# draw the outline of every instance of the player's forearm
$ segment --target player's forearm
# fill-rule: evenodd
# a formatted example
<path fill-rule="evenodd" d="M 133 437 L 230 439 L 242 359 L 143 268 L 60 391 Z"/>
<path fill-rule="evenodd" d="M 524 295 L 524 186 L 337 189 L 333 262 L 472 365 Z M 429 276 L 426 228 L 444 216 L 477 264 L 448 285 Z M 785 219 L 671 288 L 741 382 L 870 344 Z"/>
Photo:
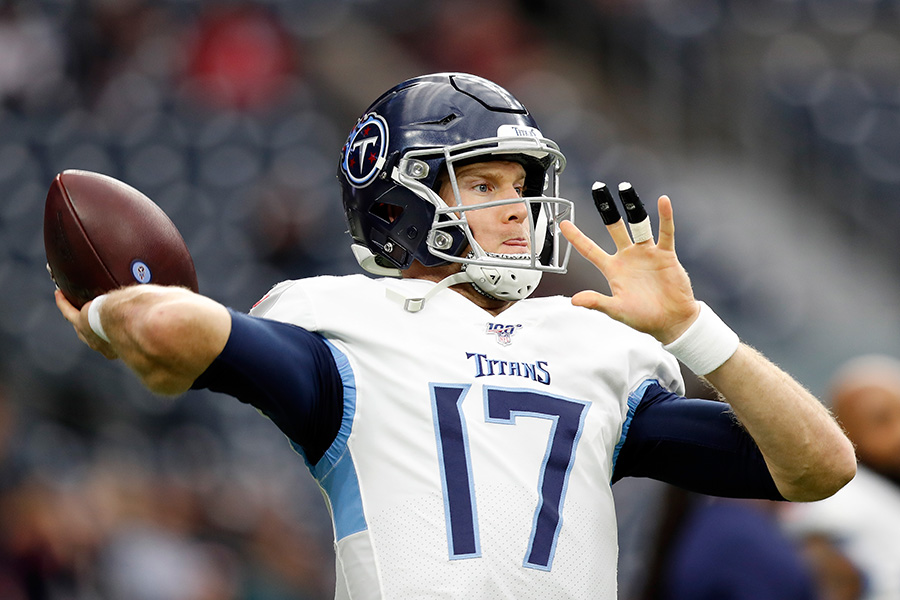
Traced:
<path fill-rule="evenodd" d="M 153 286 L 133 286 L 112 292 L 104 302 L 99 315 L 105 333 L 116 354 L 137 374 L 148 389 L 161 394 L 173 395 L 185 392 L 221 351 L 227 340 L 230 329 L 230 318 L 225 307 L 209 299 L 181 288 Z"/>
<path fill-rule="evenodd" d="M 741 344 L 735 354 L 721 366 L 705 377 L 727 400 L 740 420 L 759 446 L 779 490 L 786 499 L 797 501 L 813 501 L 832 495 L 855 476 L 856 458 L 852 445 L 825 407 L 796 381 L 749 346 Z"/>

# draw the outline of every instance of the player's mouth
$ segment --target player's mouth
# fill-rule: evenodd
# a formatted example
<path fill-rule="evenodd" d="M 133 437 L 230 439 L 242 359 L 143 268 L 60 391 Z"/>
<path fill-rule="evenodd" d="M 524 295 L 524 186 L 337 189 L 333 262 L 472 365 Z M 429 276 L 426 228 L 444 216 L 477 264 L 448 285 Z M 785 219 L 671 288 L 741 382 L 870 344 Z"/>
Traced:
<path fill-rule="evenodd" d="M 527 252 L 529 247 L 528 239 L 524 238 L 513 238 L 502 243 L 503 252 L 508 253 L 516 253 Z"/>

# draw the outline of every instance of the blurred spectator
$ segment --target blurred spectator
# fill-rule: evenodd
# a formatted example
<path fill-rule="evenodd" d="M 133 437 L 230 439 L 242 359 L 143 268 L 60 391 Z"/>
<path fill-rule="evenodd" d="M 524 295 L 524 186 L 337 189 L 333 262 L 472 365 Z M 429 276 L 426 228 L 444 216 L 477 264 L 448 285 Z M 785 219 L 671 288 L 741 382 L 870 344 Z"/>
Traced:
<path fill-rule="evenodd" d="M 509 81 L 533 69 L 540 68 L 547 53 L 542 35 L 531 26 L 524 17 L 522 7 L 515 2 L 504 0 L 487 3 L 474 0 L 467 0 L 450 3 L 438 3 L 435 18 L 420 29 L 413 45 L 417 54 L 427 58 L 439 70 L 472 72 L 496 81 Z"/>
<path fill-rule="evenodd" d="M 676 532 L 663 561 L 657 598 L 663 600 L 815 600 L 817 596 L 812 575 L 796 547 L 783 533 L 778 518 L 779 502 L 694 498 L 690 502 L 684 520 Z"/>
<path fill-rule="evenodd" d="M 824 535 L 811 534 L 805 537 L 802 542 L 802 548 L 804 556 L 811 569 L 819 591 L 821 600 L 859 600 L 863 598 L 866 584 L 864 576 L 858 567 L 847 557 L 845 552 L 831 539 Z"/>
<path fill-rule="evenodd" d="M 232 551 L 221 545 L 199 542 L 148 524 L 136 524 L 131 527 L 125 526 L 118 529 L 114 538 L 106 548 L 100 562 L 100 574 L 108 597 L 135 600 L 238 600 L 239 573 L 236 568 L 237 560 Z"/>
<path fill-rule="evenodd" d="M 861 571 L 865 579 L 864 600 L 895 600 L 900 597 L 900 360 L 888 356 L 866 355 L 849 361 L 835 374 L 829 393 L 834 413 L 856 445 L 860 464 L 856 478 L 831 498 L 815 503 L 794 505 L 789 512 L 789 527 L 810 546 L 810 557 L 819 559 L 818 571 L 832 575 L 826 561 L 830 559 L 816 550 L 822 539 L 831 540 L 842 549 Z"/>
<path fill-rule="evenodd" d="M 13 486 L 21 476 L 23 468 L 20 455 L 16 446 L 17 440 L 15 439 L 17 434 L 18 420 L 17 412 L 9 400 L 5 389 L 0 385 L 0 494 Z"/>
<path fill-rule="evenodd" d="M 296 69 L 296 58 L 292 41 L 279 23 L 260 8 L 252 5 L 234 7 L 211 11 L 200 19 L 190 37 L 186 50 L 187 74 L 197 99 L 210 106 L 221 109 L 257 109 L 270 107 L 284 94 L 291 75 Z"/>
<path fill-rule="evenodd" d="M 5 106 L 22 106 L 32 104 L 43 104 L 43 98 L 56 92 L 63 81 L 63 71 L 65 59 L 62 41 L 50 20 L 19 7 L 14 3 L 5 2 L 0 7 L 0 88 L 0 99 Z"/>
<path fill-rule="evenodd" d="M 787 534 L 783 520 L 790 503 L 739 499 L 713 498 L 691 493 L 669 486 L 663 495 L 655 544 L 648 557 L 647 577 L 639 597 L 643 600 L 859 600 L 859 578 L 854 568 L 840 562 L 841 555 L 828 540 L 820 540 L 816 548 L 804 548 Z M 845 567 L 827 582 L 833 588 L 826 589 L 816 576 L 816 562 L 811 563 L 804 550 L 823 558 L 831 558 L 830 567 Z M 690 396 L 711 398 L 709 387 L 687 372 L 685 382 Z M 836 594 L 831 591 L 842 585 L 841 590 L 848 593 Z M 839 581 L 839 573 L 846 576 Z"/>

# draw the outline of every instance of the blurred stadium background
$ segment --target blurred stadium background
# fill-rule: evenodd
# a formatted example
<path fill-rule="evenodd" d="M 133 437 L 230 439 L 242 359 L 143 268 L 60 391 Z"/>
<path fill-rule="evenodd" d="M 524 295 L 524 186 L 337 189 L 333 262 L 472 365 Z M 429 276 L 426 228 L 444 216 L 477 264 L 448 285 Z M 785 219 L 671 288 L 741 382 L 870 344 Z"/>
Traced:
<path fill-rule="evenodd" d="M 42 250 L 42 204 L 53 175 L 69 167 L 99 171 L 127 181 L 159 203 L 183 232 L 198 269 L 201 292 L 244 311 L 281 279 L 358 272 L 344 230 L 335 171 L 339 147 L 362 110 L 381 92 L 409 76 L 446 69 L 473 72 L 501 82 L 531 108 L 546 135 L 560 143 L 569 160 L 562 194 L 578 202 L 578 222 L 607 244 L 588 197 L 592 181 L 631 181 L 649 205 L 662 192 L 674 198 L 679 252 L 700 297 L 716 308 L 737 331 L 820 394 L 833 367 L 861 351 L 900 354 L 898 263 L 900 212 L 900 0 L 502 0 L 491 2 L 420 0 L 264 0 L 239 2 L 187 0 L 9 0 L 0 2 L 0 324 L 0 598 L 246 599 L 267 600 L 329 598 L 333 579 L 329 522 L 320 497 L 274 426 L 234 400 L 198 392 L 176 400 L 152 397 L 121 367 L 83 348 L 56 310 Z M 642 542 L 652 532 L 653 502 L 629 502 L 622 505 L 622 598 L 638 593 Z M 541 293 L 569 293 L 602 284 L 584 261 L 574 256 L 568 277 L 547 276 Z M 641 483 L 622 483 L 616 493 L 647 498 Z"/>

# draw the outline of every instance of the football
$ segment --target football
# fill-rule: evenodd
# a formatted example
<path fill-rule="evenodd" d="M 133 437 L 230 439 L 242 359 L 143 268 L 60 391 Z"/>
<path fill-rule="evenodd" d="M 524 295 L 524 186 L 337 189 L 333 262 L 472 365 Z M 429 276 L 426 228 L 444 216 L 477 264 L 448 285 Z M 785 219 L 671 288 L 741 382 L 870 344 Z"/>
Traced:
<path fill-rule="evenodd" d="M 84 170 L 66 170 L 55 177 L 47 194 L 44 216 L 44 240 L 48 269 L 56 285 L 73 305 L 79 308 L 98 295 L 123 286 L 151 283 L 182 286 L 198 292 L 197 276 L 191 255 L 179 231 L 163 210 L 140 191 L 112 177 Z"/>

